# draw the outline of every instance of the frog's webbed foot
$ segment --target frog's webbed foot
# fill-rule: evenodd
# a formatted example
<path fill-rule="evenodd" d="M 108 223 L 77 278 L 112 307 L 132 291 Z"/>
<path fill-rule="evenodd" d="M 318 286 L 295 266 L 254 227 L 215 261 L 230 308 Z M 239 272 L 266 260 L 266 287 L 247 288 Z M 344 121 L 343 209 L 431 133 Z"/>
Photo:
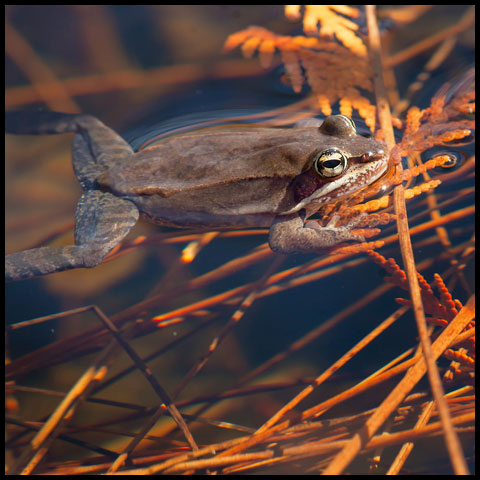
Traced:
<path fill-rule="evenodd" d="M 280 253 L 311 253 L 320 251 L 346 241 L 364 241 L 364 237 L 357 235 L 351 233 L 351 229 L 360 222 L 364 215 L 360 215 L 345 225 L 341 226 L 336 225 L 340 217 L 335 214 L 326 226 L 322 226 L 314 221 L 309 221 L 304 224 L 302 217 L 297 213 L 289 215 L 280 215 L 275 218 L 270 229 L 269 242 L 271 249 Z"/>
<path fill-rule="evenodd" d="M 75 240 L 77 245 L 43 247 L 10 254 L 5 257 L 5 281 L 17 281 L 70 269 L 82 267 L 84 268 L 97 266 L 135 225 L 139 215 L 138 209 L 132 202 L 116 197 L 109 193 L 94 190 L 86 192 L 81 198 L 77 206 Z"/>

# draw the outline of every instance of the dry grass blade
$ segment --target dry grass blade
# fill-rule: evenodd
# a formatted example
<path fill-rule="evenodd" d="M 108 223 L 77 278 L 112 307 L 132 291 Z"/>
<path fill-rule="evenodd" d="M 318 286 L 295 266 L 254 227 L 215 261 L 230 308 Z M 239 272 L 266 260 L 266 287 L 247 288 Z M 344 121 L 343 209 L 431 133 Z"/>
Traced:
<path fill-rule="evenodd" d="M 252 128 L 285 128 L 338 112 L 351 117 L 366 142 L 371 134 L 390 145 L 392 168 L 383 178 L 352 196 L 305 211 L 307 219 L 326 227 L 335 215 L 341 227 L 360 217 L 353 231 L 366 241 L 342 243 L 313 256 L 277 256 L 267 245 L 268 229 L 164 231 L 143 223 L 95 269 L 60 274 L 9 286 L 6 331 L 12 359 L 6 362 L 6 470 L 8 474 L 110 475 L 195 474 L 264 474 L 467 473 L 455 436 L 460 437 L 469 463 L 473 455 L 475 335 L 472 267 L 474 256 L 475 98 L 473 60 L 473 6 L 377 6 L 382 38 L 375 37 L 375 8 L 359 6 L 285 6 L 286 22 L 280 6 L 245 6 L 13 6 L 6 6 L 6 108 L 47 106 L 96 115 L 131 141 L 138 152 L 170 136 L 246 123 Z M 6 136 L 7 248 L 71 243 L 74 206 L 79 191 L 69 165 L 71 140 Z M 162 121 L 182 113 L 223 108 L 227 99 L 256 108 L 244 115 L 235 110 L 175 125 L 164 133 Z M 135 141 L 128 131 L 142 125 L 149 131 Z M 226 51 L 238 50 L 244 58 L 220 57 L 222 42 Z M 256 111 L 262 105 L 276 105 L 275 109 Z M 389 103 L 381 80 L 386 77 Z M 253 17 L 260 27 L 248 27 Z"/>
<path fill-rule="evenodd" d="M 387 473 L 389 475 L 395 475 L 399 473 L 414 445 L 413 441 L 408 443 L 404 444 L 389 469 Z M 434 404 L 433 402 L 429 402 L 422 413 L 415 425 L 415 429 L 419 429 L 425 426 L 428 422 L 433 412 Z"/>
<path fill-rule="evenodd" d="M 262 276 L 253 286 L 251 290 L 235 310 L 230 319 L 215 337 L 210 344 L 206 353 L 203 354 L 189 372 L 185 375 L 184 379 L 177 388 L 173 397 L 176 398 L 180 393 L 188 382 L 201 370 L 219 345 L 230 332 L 233 327 L 241 320 L 245 313 L 255 300 L 262 289 L 264 289 L 270 276 L 280 265 L 284 259 L 282 255 L 277 255 L 271 265 L 265 271 Z"/>
<path fill-rule="evenodd" d="M 417 273 L 413 256 L 413 251 L 409 234 L 403 186 L 399 184 L 394 191 L 394 201 L 402 256 L 410 287 L 410 292 L 418 330 L 421 343 L 427 366 L 428 374 L 433 394 L 442 419 L 447 445 L 455 471 L 459 474 L 468 474 L 468 470 L 459 440 L 453 428 L 447 405 L 443 397 L 443 388 L 439 372 L 434 360 L 426 323 L 419 287 L 417 281 Z M 377 106 L 381 124 L 388 144 L 392 150 L 394 146 L 393 128 L 385 88 L 383 82 L 380 38 L 377 25 L 374 6 L 367 6 L 367 19 L 369 30 L 370 47 L 375 73 L 375 86 L 377 97 Z"/>
<path fill-rule="evenodd" d="M 361 341 L 353 347 L 342 357 L 330 367 L 310 385 L 289 402 L 263 425 L 255 433 L 260 434 L 272 428 L 285 414 L 291 410 L 310 394 L 314 389 L 318 387 L 345 364 L 349 361 L 359 352 L 367 346 L 372 341 L 406 312 L 406 309 L 399 309 L 396 313 L 388 318 L 383 322 Z M 303 419 L 308 419 L 313 413 L 310 411 L 302 416 Z M 316 408 L 316 413 L 323 410 Z"/>
<path fill-rule="evenodd" d="M 27 449 L 26 448 L 12 469 L 12 473 L 23 474 L 30 474 L 47 452 L 49 447 L 64 425 L 64 423 L 70 419 L 73 413 L 89 390 L 93 388 L 96 383 L 101 381 L 105 375 L 107 370 L 105 365 L 108 357 L 114 350 L 115 342 L 111 341 L 107 347 L 103 350 L 91 367 L 87 369 L 70 391 L 63 399 L 45 424 L 31 440 Z"/>
<path fill-rule="evenodd" d="M 127 353 L 134 362 L 139 370 L 141 371 L 164 404 L 166 409 L 170 414 L 184 434 L 189 444 L 193 450 L 198 450 L 198 447 L 185 421 L 165 389 L 160 385 L 151 371 L 127 341 L 123 337 L 119 331 L 108 317 L 103 314 L 98 308 L 97 310 L 97 314 L 102 321 L 108 328 L 116 340 Z M 164 412 L 164 406 L 162 405 L 158 409 L 159 415 Z"/>
<path fill-rule="evenodd" d="M 31 81 L 38 86 L 38 92 L 40 97 L 44 97 L 48 96 L 47 90 L 51 88 L 56 91 L 56 98 L 51 100 L 46 104 L 53 110 L 64 111 L 81 112 L 80 108 L 70 95 L 63 82 L 58 79 L 52 71 L 35 51 L 31 47 L 23 36 L 6 20 L 5 23 L 5 32 L 6 40 L 5 45 L 6 53 L 13 58 L 22 59 L 20 67 Z M 45 88 L 44 85 L 49 83 L 50 87 Z"/>
<path fill-rule="evenodd" d="M 365 424 L 339 453 L 324 471 L 322 475 L 331 475 L 340 474 L 353 458 L 375 433 L 426 372 L 427 368 L 424 358 L 420 358 L 417 362 L 408 372 Z M 436 360 L 452 342 L 459 333 L 467 326 L 474 316 L 475 304 L 475 298 L 473 295 L 469 300 L 465 306 L 456 317 L 446 328 L 432 345 L 432 355 Z"/>

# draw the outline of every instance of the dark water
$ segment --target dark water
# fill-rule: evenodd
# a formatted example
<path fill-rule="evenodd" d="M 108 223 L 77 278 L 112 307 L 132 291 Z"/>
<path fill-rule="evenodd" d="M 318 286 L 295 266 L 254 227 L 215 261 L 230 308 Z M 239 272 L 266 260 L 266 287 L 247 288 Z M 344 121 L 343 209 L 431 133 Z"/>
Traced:
<path fill-rule="evenodd" d="M 226 61 L 239 58 L 238 51 L 221 57 L 221 46 L 227 35 L 255 23 L 280 33 L 301 34 L 300 26 L 283 20 L 281 6 L 134 6 L 108 6 L 98 11 L 71 6 L 9 6 L 6 13 L 11 24 L 26 38 L 42 62 L 60 79 L 84 79 L 76 85 L 66 82 L 66 88 L 74 92 L 71 97 L 81 110 L 96 115 L 117 130 L 138 149 L 152 138 L 180 128 L 192 129 L 202 122 L 221 122 L 225 116 L 245 116 L 288 105 L 305 97 L 308 87 L 297 95 L 280 80 L 284 72 L 281 66 L 235 78 Z M 198 394 L 230 387 L 240 377 L 381 284 L 384 273 L 370 261 L 327 278 L 256 301 L 198 378 Z M 6 286 L 7 324 L 94 303 L 112 315 L 144 299 L 178 256 L 182 246 L 173 245 L 158 254 L 154 247 L 140 248 L 133 266 L 127 262 L 118 272 L 111 264 L 99 267 L 97 280 L 97 269 L 55 275 L 58 280 L 38 279 Z M 357 313 L 275 369 L 264 382 L 314 377 L 339 357 L 395 309 L 394 297 L 407 295 L 396 288 Z M 319 400 L 367 375 L 415 343 L 417 335 L 413 319 L 409 316 L 392 328 L 339 373 L 338 384 L 328 384 L 314 400 Z M 12 241 L 8 226 L 14 225 L 17 218 L 32 219 L 32 204 L 22 198 L 50 191 L 48 184 L 36 193 L 22 185 L 24 174 L 37 164 L 15 156 L 22 144 L 7 144 L 7 197 L 16 200 L 7 204 L 7 248 L 12 251 L 35 243 L 47 233 L 38 236 L 34 229 L 16 233 Z M 178 277 L 168 278 L 168 282 L 180 282 L 209 271 L 267 241 L 265 236 L 216 239 Z M 153 366 L 167 388 L 174 390 L 196 358 L 204 352 L 219 326 L 229 319 L 235 308 L 229 306 L 220 314 L 220 323 Z M 64 319 L 9 335 L 12 359 L 98 322 L 91 317 Z M 446 81 L 455 82 L 473 63 L 474 47 L 468 31 L 445 61 L 413 99 L 413 103 L 423 108 Z M 219 293 L 259 278 L 268 266 L 264 263 L 239 272 L 153 312 L 159 314 L 186 303 Z M 14 100 L 14 88 L 32 84 L 27 69 L 6 55 L 7 104 L 12 108 L 44 105 L 30 90 Z M 52 176 L 48 168 L 57 169 L 73 187 L 61 197 L 40 197 L 43 203 L 72 205 L 70 218 L 73 218 L 77 188 L 69 171 L 40 159 L 48 170 L 40 179 L 46 183 Z M 431 50 L 405 63 L 396 72 L 401 94 L 432 54 Z M 71 383 L 70 375 L 52 369 L 22 380 L 36 386 L 44 381 L 53 389 L 67 389 Z M 450 16 L 458 19 L 457 5 L 436 9 L 424 24 L 424 36 L 445 27 Z M 142 353 L 189 330 L 189 326 L 182 326 L 134 343 Z M 135 84 L 135 77 L 156 68 L 169 68 L 170 82 Z M 471 146 L 454 145 L 424 153 L 428 156 L 446 152 L 459 157 L 457 169 L 471 152 Z M 430 257 L 439 257 L 443 250 L 439 245 L 414 246 L 417 262 Z M 361 398 L 354 406 L 350 404 L 334 413 L 346 415 L 360 406 L 373 407 L 386 392 L 378 392 L 378 398 Z M 467 240 L 473 231 L 460 222 L 451 236 L 455 245 Z M 406 37 L 421 38 L 421 26 L 416 22 L 400 36 L 399 50 L 405 45 Z M 282 269 L 301 265 L 315 256 L 295 255 L 285 258 Z M 263 416 L 256 410 L 249 415 L 237 415 L 239 423 L 256 426 Z M 449 260 L 439 258 L 424 274 L 428 280 L 434 272 L 446 271 Z M 108 79 L 121 71 L 130 73 L 126 78 L 135 86 L 123 88 Z M 441 186 L 450 194 L 473 185 L 469 177 L 459 183 Z M 132 238 L 141 234 L 152 235 L 164 230 L 144 224 L 137 226 Z M 139 391 L 148 404 L 157 402 L 148 389 L 134 382 L 137 401 Z M 381 253 L 401 261 L 397 244 Z M 278 393 L 274 400 L 280 402 L 289 399 L 298 389 Z M 33 400 L 24 395 L 21 408 L 31 415 Z M 38 157 L 58 147 L 31 147 Z M 130 387 L 122 384 L 120 397 L 131 400 Z M 46 107 L 60 110 L 62 99 L 54 98 Z M 455 293 L 463 302 L 468 297 L 464 289 L 457 285 Z M 180 66 L 197 65 L 190 78 Z M 469 205 L 469 199 L 455 204 L 455 210 Z M 465 270 L 468 281 L 473 281 L 469 264 Z M 89 84 L 85 79 L 98 74 L 98 80 Z M 254 401 L 254 397 L 244 400 L 248 410 Z M 386 233 L 394 231 L 391 226 L 381 228 Z M 426 235 L 414 237 L 417 243 Z M 431 175 L 444 175 L 442 170 Z"/>

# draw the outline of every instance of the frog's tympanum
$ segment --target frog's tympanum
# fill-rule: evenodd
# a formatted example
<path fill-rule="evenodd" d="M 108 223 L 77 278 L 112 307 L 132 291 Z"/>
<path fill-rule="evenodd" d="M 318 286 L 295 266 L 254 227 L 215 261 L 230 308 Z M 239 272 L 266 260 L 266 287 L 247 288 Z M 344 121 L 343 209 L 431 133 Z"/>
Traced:
<path fill-rule="evenodd" d="M 269 244 L 274 251 L 282 253 L 316 252 L 344 241 L 364 239 L 350 232 L 355 222 L 337 227 L 335 219 L 323 228 L 315 222 L 305 222 L 305 209 L 344 199 L 375 181 L 387 171 L 388 156 L 383 145 L 372 139 L 358 135 L 352 121 L 344 115 L 329 116 L 322 122 L 308 122 L 293 128 L 238 127 L 222 130 L 200 131 L 169 137 L 136 153 L 119 135 L 92 116 L 45 112 L 10 112 L 6 114 L 6 131 L 17 134 L 40 134 L 74 132 L 73 149 L 73 167 L 84 192 L 78 203 L 76 212 L 75 245 L 36 248 L 6 256 L 6 280 L 18 280 L 79 267 L 92 267 L 98 265 L 132 228 L 140 216 L 159 224 L 180 227 L 226 228 L 247 227 L 270 227 Z"/>

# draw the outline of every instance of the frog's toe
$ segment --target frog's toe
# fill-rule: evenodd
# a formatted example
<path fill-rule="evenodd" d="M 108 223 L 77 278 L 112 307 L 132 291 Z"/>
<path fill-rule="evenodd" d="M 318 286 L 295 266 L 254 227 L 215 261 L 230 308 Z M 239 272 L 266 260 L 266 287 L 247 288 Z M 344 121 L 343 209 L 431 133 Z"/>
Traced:
<path fill-rule="evenodd" d="M 336 227 L 337 223 L 340 219 L 340 216 L 337 214 L 333 214 L 327 224 L 327 228 L 331 228 L 333 229 Z"/>
<path fill-rule="evenodd" d="M 366 212 L 362 212 L 348 220 L 348 221 L 344 226 L 350 229 L 351 229 L 359 225 L 368 215 Z"/>

